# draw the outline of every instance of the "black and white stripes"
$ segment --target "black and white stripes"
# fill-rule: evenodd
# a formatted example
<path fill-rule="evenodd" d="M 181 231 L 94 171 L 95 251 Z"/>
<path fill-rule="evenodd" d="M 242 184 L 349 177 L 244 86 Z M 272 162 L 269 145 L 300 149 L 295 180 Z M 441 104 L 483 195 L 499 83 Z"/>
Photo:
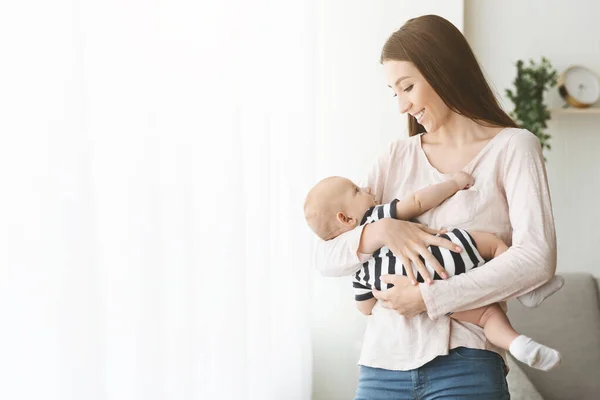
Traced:
<path fill-rule="evenodd" d="M 385 246 L 373 253 L 373 257 L 363 264 L 362 268 L 354 275 L 353 284 L 356 301 L 368 300 L 373 297 L 372 291 L 373 286 L 378 290 L 386 290 L 394 285 L 384 283 L 382 288 L 380 280 L 380 276 L 390 274 L 407 275 L 404 265 L 397 260 L 395 255 Z M 429 245 L 428 249 L 438 261 L 447 271 L 450 276 L 464 273 L 481 265 L 485 262 L 477 250 L 476 244 L 471 236 L 464 230 L 455 228 L 441 236 L 464 248 L 461 253 L 456 253 L 444 248 Z M 361 223 L 369 223 L 384 218 L 396 218 L 396 199 L 392 203 L 373 207 L 365 214 Z M 441 279 L 429 264 L 424 262 L 427 269 L 433 279 Z M 413 265 L 412 268 L 419 282 L 425 281 Z"/>

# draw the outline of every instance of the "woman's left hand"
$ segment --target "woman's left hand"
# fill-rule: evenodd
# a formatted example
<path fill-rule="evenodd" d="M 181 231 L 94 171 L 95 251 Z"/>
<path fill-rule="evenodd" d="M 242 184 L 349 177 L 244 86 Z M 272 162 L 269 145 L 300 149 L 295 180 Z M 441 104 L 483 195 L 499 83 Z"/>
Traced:
<path fill-rule="evenodd" d="M 373 296 L 382 302 L 383 307 L 396 310 L 401 315 L 405 317 L 410 318 L 427 310 L 420 290 L 419 285 L 412 285 L 409 278 L 399 275 L 385 275 L 381 276 L 381 283 L 389 283 L 395 286 L 384 291 L 380 291 L 373 289 Z"/>

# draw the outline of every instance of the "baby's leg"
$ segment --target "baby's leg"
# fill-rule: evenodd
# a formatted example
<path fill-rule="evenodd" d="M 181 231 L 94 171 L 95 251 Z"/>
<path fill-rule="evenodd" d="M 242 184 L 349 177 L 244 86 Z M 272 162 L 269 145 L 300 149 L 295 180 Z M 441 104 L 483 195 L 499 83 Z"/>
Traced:
<path fill-rule="evenodd" d="M 532 367 L 543 370 L 548 370 L 554 367 L 560 363 L 561 357 L 559 352 L 536 342 L 526 336 L 518 334 L 514 329 L 510 323 L 507 316 L 497 304 L 493 304 L 488 306 L 472 310 L 454 313 L 451 317 L 457 320 L 473 323 L 483 328 L 487 339 L 493 344 L 508 351 L 518 360 Z"/>
<path fill-rule="evenodd" d="M 469 233 L 475 241 L 478 250 L 482 257 L 487 261 L 497 257 L 509 248 L 500 238 L 493 234 L 485 232 L 480 232 L 474 231 Z M 560 276 L 554 276 L 552 279 L 540 287 L 522 295 L 517 298 L 522 305 L 530 308 L 539 306 L 545 299 L 559 290 L 564 285 L 564 278 Z"/>
<path fill-rule="evenodd" d="M 372 298 L 371 299 L 359 301 L 356 301 L 356 304 L 359 311 L 365 315 L 371 315 L 373 309 L 378 299 Z"/>
<path fill-rule="evenodd" d="M 504 242 L 504 241 L 495 235 L 487 232 L 469 231 L 469 233 L 472 237 L 475 242 L 477 249 L 483 258 L 484 260 L 488 261 L 499 256 L 501 254 L 509 248 Z"/>
<path fill-rule="evenodd" d="M 484 332 L 488 340 L 493 344 L 503 349 L 508 350 L 512 341 L 519 336 L 510 323 L 507 316 L 497 304 L 490 305 L 471 310 L 452 313 L 451 318 L 461 321 L 472 323 L 484 328 Z"/>

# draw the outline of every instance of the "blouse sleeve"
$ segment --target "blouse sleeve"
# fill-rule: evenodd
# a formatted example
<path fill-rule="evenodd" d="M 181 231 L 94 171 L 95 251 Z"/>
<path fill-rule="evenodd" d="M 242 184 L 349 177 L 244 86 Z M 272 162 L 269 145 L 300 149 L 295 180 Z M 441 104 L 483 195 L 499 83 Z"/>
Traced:
<path fill-rule="evenodd" d="M 362 225 L 333 239 L 326 241 L 316 237 L 313 247 L 313 264 L 323 276 L 348 276 L 353 274 L 360 269 L 362 263 L 368 259 L 371 255 L 358 253 L 358 249 L 364 225 Z M 375 195 L 377 201 L 380 203 L 385 186 L 388 171 L 392 155 L 392 144 L 389 149 L 378 157 L 377 162 L 372 167 L 367 177 L 366 181 L 360 182 L 360 186 L 368 186 Z"/>
<path fill-rule="evenodd" d="M 512 246 L 498 257 L 488 262 L 485 266 L 431 285 L 420 285 L 421 290 L 429 317 L 435 319 L 450 312 L 467 310 L 506 300 L 533 290 L 540 286 L 553 277 L 556 267 L 556 239 L 553 214 L 545 166 L 540 143 L 537 137 L 527 130 L 517 130 L 509 140 L 500 174 L 504 187 L 509 210 L 509 216 L 512 227 Z"/>

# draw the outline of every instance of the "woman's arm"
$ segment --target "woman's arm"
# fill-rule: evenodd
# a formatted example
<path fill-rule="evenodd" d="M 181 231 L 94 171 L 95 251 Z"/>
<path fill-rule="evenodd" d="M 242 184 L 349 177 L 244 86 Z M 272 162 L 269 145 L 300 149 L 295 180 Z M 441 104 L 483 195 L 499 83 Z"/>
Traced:
<path fill-rule="evenodd" d="M 450 241 L 434 235 L 437 231 L 426 227 L 420 224 L 386 218 L 366 225 L 360 226 L 333 239 L 326 241 L 317 238 L 314 243 L 313 250 L 313 264 L 323 276 L 350 276 L 360 269 L 361 263 L 367 260 L 373 252 L 385 245 L 407 266 L 411 260 L 423 276 L 428 277 L 428 272 L 419 256 L 423 257 L 439 274 L 444 274 L 445 270 L 427 249 L 427 246 L 434 245 L 460 252 L 460 248 Z M 376 196 L 376 201 L 381 202 L 392 157 L 401 158 L 394 147 L 403 142 L 399 141 L 391 146 L 389 150 L 379 157 L 377 162 L 371 170 L 365 184 L 361 185 L 369 187 Z"/>
<path fill-rule="evenodd" d="M 374 252 L 386 244 L 405 265 L 412 261 L 423 276 L 429 276 L 427 270 L 418 256 L 422 254 L 424 258 L 441 276 L 445 271 L 426 246 L 434 245 L 444 247 L 457 252 L 462 250 L 452 242 L 435 235 L 438 231 L 422 225 L 410 222 L 386 218 L 378 221 L 361 226 L 344 233 L 333 239 L 327 241 L 317 238 L 314 245 L 313 258 L 313 263 L 322 275 L 335 277 L 352 275 L 360 269 L 362 263 L 369 259 Z"/>
<path fill-rule="evenodd" d="M 323 276 L 338 277 L 351 275 L 360 269 L 361 263 L 367 260 L 369 255 L 362 256 L 364 258 L 359 258 L 358 250 L 363 230 L 366 226 L 363 225 L 344 233 L 333 239 L 326 241 L 316 237 L 313 249 L 313 264 Z M 376 223 L 366 225 L 370 226 Z"/>
<path fill-rule="evenodd" d="M 435 319 L 450 312 L 467 310 L 506 300 L 537 288 L 553 277 L 556 267 L 556 240 L 554 222 L 551 202 L 542 150 L 538 138 L 528 131 L 518 130 L 509 140 L 507 147 L 502 178 L 508 204 L 510 221 L 512 226 L 512 246 L 498 257 L 485 264 L 485 267 L 475 269 L 466 274 L 457 275 L 445 281 L 438 281 L 433 286 L 420 285 L 422 296 L 430 318 Z"/>

